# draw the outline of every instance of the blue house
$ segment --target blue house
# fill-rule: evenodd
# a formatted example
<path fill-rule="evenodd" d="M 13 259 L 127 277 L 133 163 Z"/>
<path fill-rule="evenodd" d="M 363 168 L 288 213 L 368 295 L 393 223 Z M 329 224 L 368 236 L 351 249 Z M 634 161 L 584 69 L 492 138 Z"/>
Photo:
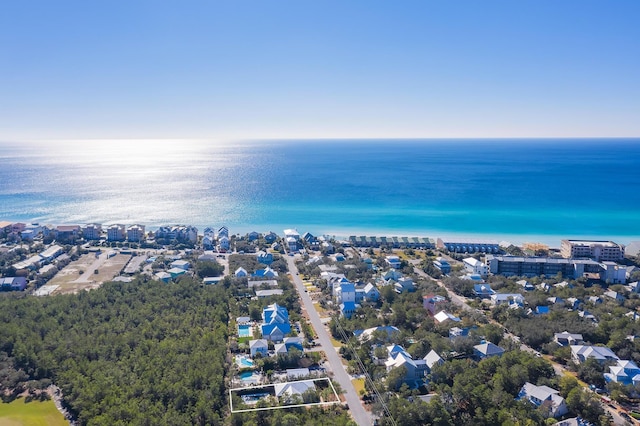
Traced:
<path fill-rule="evenodd" d="M 259 251 L 256 255 L 257 260 L 258 262 L 266 265 L 270 265 L 273 261 L 273 257 L 272 253 L 264 251 Z"/>
<path fill-rule="evenodd" d="M 481 360 L 489 357 L 496 356 L 501 356 L 505 352 L 504 349 L 490 342 L 484 343 L 474 346 L 474 355 L 477 359 Z"/>
<path fill-rule="evenodd" d="M 264 308 L 262 313 L 263 323 L 261 326 L 262 337 L 266 339 L 278 342 L 283 340 L 285 336 L 291 332 L 291 327 L 289 321 L 288 312 L 286 308 L 275 303 Z"/>
<path fill-rule="evenodd" d="M 25 277 L 7 277 L 3 278 L 0 278 L 0 290 L 5 291 L 22 291 L 26 289 L 27 283 Z"/>
<path fill-rule="evenodd" d="M 340 304 L 340 309 L 341 315 L 348 319 L 354 314 L 359 306 L 354 302 L 342 302 L 344 303 Z"/>
<path fill-rule="evenodd" d="M 549 306 L 537 306 L 535 310 L 535 314 L 538 315 L 540 315 L 549 314 L 550 310 Z"/>

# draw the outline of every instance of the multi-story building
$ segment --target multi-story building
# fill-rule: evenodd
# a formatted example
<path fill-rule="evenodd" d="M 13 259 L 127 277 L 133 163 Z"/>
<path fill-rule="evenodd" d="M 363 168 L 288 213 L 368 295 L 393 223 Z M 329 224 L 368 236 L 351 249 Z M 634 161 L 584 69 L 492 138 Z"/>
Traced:
<path fill-rule="evenodd" d="M 127 232 L 127 240 L 131 242 L 139 242 L 145 239 L 145 226 L 143 225 L 133 225 L 128 228 L 127 229 L 126 234 Z"/>
<path fill-rule="evenodd" d="M 609 282 L 613 284 L 625 282 L 624 268 L 620 267 L 613 262 L 599 262 L 589 259 L 570 259 L 560 258 L 538 257 L 504 256 L 487 255 L 485 261 L 490 273 L 495 275 L 514 276 L 553 276 L 559 273 L 564 277 L 569 278 L 578 278 L 582 277 L 586 274 L 599 274 L 600 280 Z"/>
<path fill-rule="evenodd" d="M 110 225 L 107 229 L 107 241 L 124 241 L 125 239 L 125 225 L 114 224 Z"/>
<path fill-rule="evenodd" d="M 565 258 L 588 258 L 597 261 L 617 261 L 624 258 L 624 246 L 610 241 L 567 240 L 562 240 L 561 245 L 561 255 Z"/>
<path fill-rule="evenodd" d="M 88 224 L 82 228 L 83 238 L 86 240 L 100 240 L 102 232 L 102 228 L 101 224 L 93 223 L 95 224 Z"/>
<path fill-rule="evenodd" d="M 447 250 L 450 252 L 461 253 L 474 253 L 478 252 L 483 253 L 498 253 L 501 251 L 498 243 L 494 241 L 484 240 L 467 240 L 463 239 L 457 240 L 444 240 L 438 237 L 437 242 L 437 248 Z"/>

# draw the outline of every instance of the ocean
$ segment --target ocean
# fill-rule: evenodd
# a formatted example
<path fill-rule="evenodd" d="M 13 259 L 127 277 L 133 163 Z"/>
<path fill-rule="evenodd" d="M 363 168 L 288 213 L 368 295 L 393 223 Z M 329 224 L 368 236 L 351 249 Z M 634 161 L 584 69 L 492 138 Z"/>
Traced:
<path fill-rule="evenodd" d="M 562 139 L 466 140 L 347 140 L 219 142 L 182 140 L 82 141 L 30 144 L 6 142 L 0 144 L 0 220 L 61 224 L 104 223 L 146 224 L 149 229 L 168 224 L 192 224 L 201 229 L 226 225 L 232 233 L 261 232 L 296 228 L 301 232 L 341 236 L 364 235 L 488 238 L 517 242 L 539 241 L 558 246 L 561 238 L 586 238 L 611 239 L 624 243 L 640 238 L 640 139 Z"/>

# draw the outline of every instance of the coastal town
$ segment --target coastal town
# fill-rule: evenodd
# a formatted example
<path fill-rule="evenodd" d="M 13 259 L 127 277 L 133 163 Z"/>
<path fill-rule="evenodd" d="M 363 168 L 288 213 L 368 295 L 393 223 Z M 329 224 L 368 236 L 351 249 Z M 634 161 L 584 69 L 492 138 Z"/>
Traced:
<path fill-rule="evenodd" d="M 135 286 L 140 280 L 161 282 L 169 286 L 190 278 L 202 286 L 224 286 L 234 296 L 229 304 L 226 393 L 229 415 L 241 423 L 257 413 L 317 407 L 347 409 L 355 424 L 461 424 L 474 415 L 479 424 L 516 424 L 522 419 L 531 419 L 533 424 L 561 425 L 640 424 L 640 243 L 565 239 L 556 247 L 534 242 L 517 245 L 485 239 L 454 239 L 399 236 L 352 236 L 345 238 L 300 233 L 295 229 L 234 234 L 225 226 L 208 227 L 201 232 L 192 225 L 169 225 L 151 229 L 141 224 L 42 225 L 0 221 L 0 291 L 30 297 L 53 297 L 93 290 L 113 281 Z"/>

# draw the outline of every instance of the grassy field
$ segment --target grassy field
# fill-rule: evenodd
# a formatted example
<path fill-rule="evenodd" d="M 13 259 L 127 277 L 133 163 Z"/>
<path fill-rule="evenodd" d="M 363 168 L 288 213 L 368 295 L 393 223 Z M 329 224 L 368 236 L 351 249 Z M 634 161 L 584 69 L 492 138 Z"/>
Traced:
<path fill-rule="evenodd" d="M 56 408 L 52 400 L 42 402 L 36 401 L 25 403 L 24 398 L 20 398 L 10 403 L 0 403 L 0 426 L 58 426 L 69 425 L 62 415 Z"/>
<path fill-rule="evenodd" d="M 365 380 L 364 378 L 360 378 L 358 379 L 353 379 L 352 382 L 356 391 L 358 395 L 361 395 L 361 389 L 364 393 L 365 389 Z"/>

